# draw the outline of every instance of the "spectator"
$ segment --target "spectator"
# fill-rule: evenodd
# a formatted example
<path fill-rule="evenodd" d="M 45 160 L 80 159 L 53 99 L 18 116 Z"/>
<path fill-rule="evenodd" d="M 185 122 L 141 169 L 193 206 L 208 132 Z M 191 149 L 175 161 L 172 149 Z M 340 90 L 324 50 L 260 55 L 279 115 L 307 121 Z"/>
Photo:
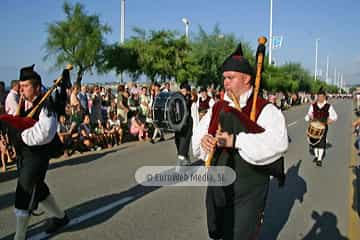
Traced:
<path fill-rule="evenodd" d="M 148 130 L 149 129 L 145 128 L 145 123 L 139 120 L 138 114 L 137 114 L 131 118 L 130 127 L 130 133 L 135 136 L 138 136 L 138 140 L 141 141 L 147 141 L 148 139 Z"/>
<path fill-rule="evenodd" d="M 128 96 L 126 91 L 125 90 L 125 86 L 121 84 L 121 85 L 118 86 L 117 106 L 117 113 L 122 123 L 127 123 L 127 115 L 129 111 L 128 104 Z"/>
<path fill-rule="evenodd" d="M 20 85 L 19 80 L 12 80 L 11 83 L 11 89 L 6 98 L 5 103 L 5 110 L 7 114 L 15 116 L 18 108 L 19 100 L 19 93 Z"/>
<path fill-rule="evenodd" d="M 81 107 L 83 110 L 84 114 L 88 114 L 89 113 L 88 104 L 88 97 L 87 95 L 88 89 L 86 85 L 82 85 L 81 87 L 81 91 L 79 92 L 77 96 L 80 102 Z"/>

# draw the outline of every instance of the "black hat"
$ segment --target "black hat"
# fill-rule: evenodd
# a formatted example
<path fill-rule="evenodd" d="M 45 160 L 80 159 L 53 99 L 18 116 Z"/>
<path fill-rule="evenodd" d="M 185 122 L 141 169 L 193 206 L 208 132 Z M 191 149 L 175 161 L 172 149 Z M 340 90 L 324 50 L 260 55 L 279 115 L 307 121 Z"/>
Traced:
<path fill-rule="evenodd" d="M 199 91 L 200 92 L 206 92 L 207 91 L 205 87 L 201 87 Z"/>
<path fill-rule="evenodd" d="M 35 64 L 32 65 L 27 67 L 25 67 L 21 68 L 20 73 L 19 81 L 31 80 L 35 80 L 40 86 L 41 84 L 41 78 L 39 74 L 35 71 L 34 72 L 34 68 Z"/>
<path fill-rule="evenodd" d="M 318 95 L 326 95 L 326 94 L 325 90 L 321 87 L 318 92 Z"/>
<path fill-rule="evenodd" d="M 180 84 L 180 89 L 185 89 L 189 91 L 191 91 L 191 87 L 187 81 L 184 82 Z"/>
<path fill-rule="evenodd" d="M 241 44 L 240 42 L 237 48 L 224 62 L 222 66 L 222 72 L 227 71 L 234 71 L 239 72 L 253 76 L 254 72 L 254 71 L 247 59 L 244 58 L 243 55 Z"/>

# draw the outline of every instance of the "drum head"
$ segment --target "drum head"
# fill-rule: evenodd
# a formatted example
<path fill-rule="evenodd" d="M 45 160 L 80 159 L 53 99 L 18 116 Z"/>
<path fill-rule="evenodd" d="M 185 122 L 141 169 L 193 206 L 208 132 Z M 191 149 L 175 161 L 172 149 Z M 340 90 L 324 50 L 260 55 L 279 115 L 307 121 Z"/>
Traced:
<path fill-rule="evenodd" d="M 172 130 L 176 132 L 181 130 L 183 128 L 187 121 L 189 115 L 189 111 L 185 98 L 179 93 L 174 93 L 168 101 L 167 108 L 168 106 L 168 110 L 167 112 L 166 110 L 168 123 L 171 129 Z"/>
<path fill-rule="evenodd" d="M 186 123 L 187 119 L 189 115 L 189 110 L 187 106 L 185 98 L 179 93 L 175 92 L 161 92 L 155 99 L 153 107 L 153 121 L 156 126 L 163 129 L 170 131 L 174 131 L 176 132 L 181 130 Z"/>

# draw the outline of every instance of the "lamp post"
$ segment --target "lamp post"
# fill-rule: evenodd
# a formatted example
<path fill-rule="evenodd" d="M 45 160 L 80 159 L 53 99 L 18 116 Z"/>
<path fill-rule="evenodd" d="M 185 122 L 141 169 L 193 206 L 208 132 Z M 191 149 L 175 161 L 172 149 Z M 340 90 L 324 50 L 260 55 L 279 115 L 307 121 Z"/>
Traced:
<path fill-rule="evenodd" d="M 123 44 L 124 43 L 125 31 L 125 0 L 121 0 L 121 11 L 120 28 L 120 44 Z"/>
<path fill-rule="evenodd" d="M 329 73 L 328 75 L 329 67 L 329 56 L 327 56 L 326 71 L 326 83 L 329 84 Z"/>
<path fill-rule="evenodd" d="M 318 43 L 320 39 L 318 37 L 315 41 L 316 45 L 315 50 L 315 66 L 314 77 L 315 82 L 317 77 L 317 72 L 318 56 Z"/>
<path fill-rule="evenodd" d="M 182 21 L 185 25 L 185 32 L 186 40 L 189 41 L 189 25 L 190 23 L 188 19 L 184 17 L 183 19 L 182 17 Z"/>
<path fill-rule="evenodd" d="M 269 38 L 269 65 L 273 64 L 272 63 L 272 40 L 273 42 L 272 35 L 272 12 L 273 4 L 273 0 L 270 0 L 270 21 Z"/>

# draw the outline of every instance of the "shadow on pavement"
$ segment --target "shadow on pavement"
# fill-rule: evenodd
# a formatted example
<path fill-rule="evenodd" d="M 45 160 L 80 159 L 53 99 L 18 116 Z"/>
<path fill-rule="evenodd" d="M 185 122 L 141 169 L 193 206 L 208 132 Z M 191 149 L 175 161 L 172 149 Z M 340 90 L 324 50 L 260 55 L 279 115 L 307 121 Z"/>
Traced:
<path fill-rule="evenodd" d="M 33 235 L 42 234 L 35 239 L 49 239 L 62 232 L 69 232 L 82 230 L 105 222 L 120 211 L 124 207 L 134 202 L 148 194 L 161 188 L 163 186 L 144 186 L 139 184 L 125 191 L 117 194 L 111 194 L 90 200 L 66 210 L 66 211 L 70 218 L 70 222 L 67 227 L 53 235 L 48 235 L 43 232 L 44 230 L 43 221 L 35 224 L 29 227 L 28 235 L 27 236 L 31 238 Z M 13 239 L 14 234 L 10 234 L 1 240 L 9 240 Z M 195 166 L 202 165 L 203 161 L 198 160 L 191 165 Z"/>
<path fill-rule="evenodd" d="M 302 240 L 348 240 L 348 238 L 342 235 L 337 227 L 337 218 L 333 213 L 329 212 L 326 211 L 321 214 L 320 215 L 317 211 L 313 211 L 311 215 L 312 219 L 316 221 L 311 229 Z"/>
<path fill-rule="evenodd" d="M 307 185 L 305 181 L 299 174 L 300 167 L 302 160 L 299 160 L 297 164 L 290 167 L 286 174 L 286 179 L 284 187 L 279 188 L 277 184 L 277 180 L 273 178 L 270 183 L 270 184 L 267 202 L 265 210 L 264 222 L 260 234 L 260 240 L 273 240 L 278 239 L 279 234 L 287 222 L 289 218 L 292 209 L 297 199 L 301 203 L 303 202 L 303 198 L 307 191 Z"/>
<path fill-rule="evenodd" d="M 3 195 L 0 195 L 0 210 L 4 209 L 14 204 L 15 198 L 15 192 L 9 192 L 11 193 L 7 193 Z"/>

